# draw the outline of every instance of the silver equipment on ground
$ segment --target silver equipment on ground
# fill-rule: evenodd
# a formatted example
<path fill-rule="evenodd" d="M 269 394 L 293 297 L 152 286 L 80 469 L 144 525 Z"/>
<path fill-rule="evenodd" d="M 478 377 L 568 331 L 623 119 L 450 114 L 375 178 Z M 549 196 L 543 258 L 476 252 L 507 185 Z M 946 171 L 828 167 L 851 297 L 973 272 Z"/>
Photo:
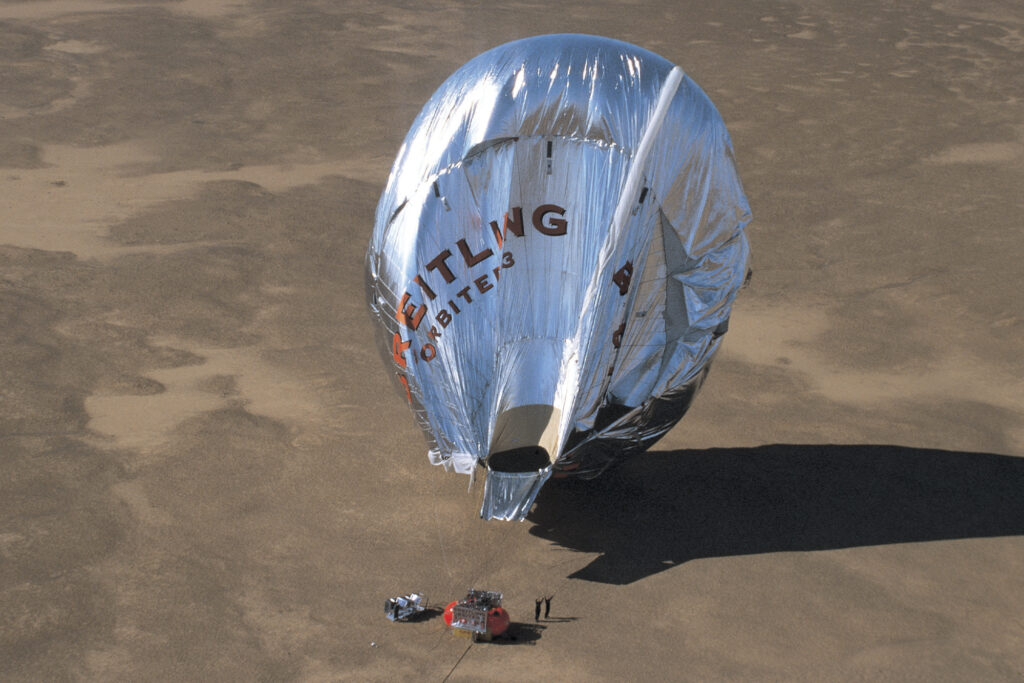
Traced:
<path fill-rule="evenodd" d="M 403 621 L 414 615 L 421 613 L 427 608 L 427 597 L 418 593 L 410 593 L 405 595 L 389 598 L 385 604 L 385 616 L 392 621 Z"/>

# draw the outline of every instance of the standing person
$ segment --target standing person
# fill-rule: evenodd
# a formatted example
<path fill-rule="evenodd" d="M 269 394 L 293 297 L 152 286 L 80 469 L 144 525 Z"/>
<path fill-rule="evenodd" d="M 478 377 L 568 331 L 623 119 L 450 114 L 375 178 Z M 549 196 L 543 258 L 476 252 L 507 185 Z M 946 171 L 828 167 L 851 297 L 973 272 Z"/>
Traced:
<path fill-rule="evenodd" d="M 542 599 L 538 598 L 535 602 L 536 602 L 535 609 L 535 621 L 539 621 L 541 608 Z"/>
<path fill-rule="evenodd" d="M 552 601 L 553 596 L 545 597 L 544 600 L 545 605 L 544 614 L 545 619 L 549 618 L 551 599 Z"/>

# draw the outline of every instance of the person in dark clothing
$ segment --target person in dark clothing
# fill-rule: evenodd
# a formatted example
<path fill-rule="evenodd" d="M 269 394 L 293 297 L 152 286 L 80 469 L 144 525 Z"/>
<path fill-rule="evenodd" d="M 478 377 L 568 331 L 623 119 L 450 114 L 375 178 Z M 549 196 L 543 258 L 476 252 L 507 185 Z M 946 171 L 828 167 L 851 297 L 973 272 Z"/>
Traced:
<path fill-rule="evenodd" d="M 544 598 L 545 607 L 544 612 L 544 616 L 547 620 L 548 616 L 549 618 L 551 599 L 552 601 L 553 596 Z"/>
<path fill-rule="evenodd" d="M 535 621 L 539 621 L 540 616 L 542 599 L 536 599 L 535 612 Z"/>

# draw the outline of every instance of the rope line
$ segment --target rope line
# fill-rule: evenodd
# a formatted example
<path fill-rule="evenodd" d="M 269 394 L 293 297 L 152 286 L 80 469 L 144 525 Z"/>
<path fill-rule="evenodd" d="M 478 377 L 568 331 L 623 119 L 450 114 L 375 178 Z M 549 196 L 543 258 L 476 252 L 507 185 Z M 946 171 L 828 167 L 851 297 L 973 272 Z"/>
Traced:
<path fill-rule="evenodd" d="M 473 644 L 472 640 L 462 654 L 442 681 L 442 683 L 446 683 L 471 648 Z"/>

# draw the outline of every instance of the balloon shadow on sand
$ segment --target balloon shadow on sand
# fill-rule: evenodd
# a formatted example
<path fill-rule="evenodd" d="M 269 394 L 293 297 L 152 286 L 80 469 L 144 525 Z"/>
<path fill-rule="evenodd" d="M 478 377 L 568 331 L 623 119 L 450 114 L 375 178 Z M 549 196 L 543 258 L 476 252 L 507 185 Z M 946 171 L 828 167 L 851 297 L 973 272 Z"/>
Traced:
<path fill-rule="evenodd" d="M 530 533 L 576 551 L 602 553 L 592 562 L 569 577 L 608 584 L 628 584 L 692 559 L 788 551 L 807 551 L 926 541 L 1024 535 L 1024 458 L 984 453 L 959 452 L 880 445 L 771 445 L 758 447 L 646 453 L 635 457 L 592 481 L 552 480 L 541 490 L 529 519 L 534 525 Z"/>

